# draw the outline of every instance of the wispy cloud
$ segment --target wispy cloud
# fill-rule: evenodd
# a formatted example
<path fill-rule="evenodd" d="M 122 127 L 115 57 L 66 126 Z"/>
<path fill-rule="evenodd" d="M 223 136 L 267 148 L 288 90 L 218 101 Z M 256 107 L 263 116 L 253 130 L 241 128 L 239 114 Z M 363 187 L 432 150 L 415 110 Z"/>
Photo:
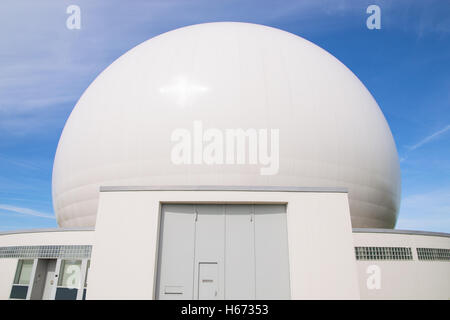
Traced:
<path fill-rule="evenodd" d="M 446 127 L 426 137 L 414 145 L 409 147 L 409 151 L 412 151 L 419 148 L 428 143 L 434 139 L 440 136 L 450 130 L 450 125 L 447 125 Z"/>
<path fill-rule="evenodd" d="M 442 129 L 437 131 L 426 137 L 422 139 L 414 145 L 405 147 L 407 150 L 400 159 L 400 163 L 401 162 L 405 161 L 408 157 L 408 153 L 420 148 L 446 133 L 446 132 L 450 130 L 450 125 L 448 125 Z"/>
<path fill-rule="evenodd" d="M 37 170 L 42 170 L 44 165 L 47 165 L 47 162 L 43 163 L 43 161 L 39 160 L 39 164 L 37 164 L 38 161 L 35 159 L 31 159 L 31 162 L 29 159 L 6 157 L 0 154 L 0 164 L 2 164 L 2 162 L 6 162 L 6 165 L 11 165 L 22 168 L 26 169 Z"/>
<path fill-rule="evenodd" d="M 20 207 L 13 206 L 5 204 L 0 204 L 0 209 L 19 214 L 26 215 L 43 218 L 50 219 L 55 219 L 55 216 L 47 213 L 43 213 L 32 209 Z"/>

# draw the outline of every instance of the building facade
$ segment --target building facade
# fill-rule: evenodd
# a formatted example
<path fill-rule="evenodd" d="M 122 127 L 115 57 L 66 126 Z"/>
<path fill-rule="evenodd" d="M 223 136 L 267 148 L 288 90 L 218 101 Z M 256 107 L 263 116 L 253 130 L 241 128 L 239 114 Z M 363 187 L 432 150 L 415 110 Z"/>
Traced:
<path fill-rule="evenodd" d="M 400 168 L 395 143 L 386 120 L 372 95 L 352 72 L 326 51 L 300 37 L 277 29 L 252 24 L 227 22 L 195 25 L 168 32 L 149 40 L 130 50 L 102 72 L 82 95 L 67 121 L 59 142 L 54 163 L 52 188 L 55 213 L 60 229 L 2 233 L 0 237 L 0 299 L 439 299 L 450 299 L 450 234 L 395 230 L 401 194 Z"/>

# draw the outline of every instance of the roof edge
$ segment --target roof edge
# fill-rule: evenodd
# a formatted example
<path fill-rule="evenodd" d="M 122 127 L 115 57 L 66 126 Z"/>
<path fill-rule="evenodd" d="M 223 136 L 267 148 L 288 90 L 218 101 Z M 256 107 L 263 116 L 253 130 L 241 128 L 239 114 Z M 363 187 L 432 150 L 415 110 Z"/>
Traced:
<path fill-rule="evenodd" d="M 190 186 L 192 185 L 176 185 L 172 186 L 100 186 L 100 192 L 109 192 L 132 191 L 237 191 L 260 192 L 313 192 L 336 193 L 348 193 L 348 188 L 342 187 L 306 187 L 284 186 L 228 186 L 206 185 Z"/>
<path fill-rule="evenodd" d="M 61 232 L 82 231 L 95 231 L 95 227 L 78 227 L 74 228 L 52 228 L 32 229 L 17 230 L 7 231 L 0 231 L 0 236 L 5 235 L 19 234 L 34 233 L 40 233 L 57 232 Z"/>
<path fill-rule="evenodd" d="M 445 237 L 450 238 L 450 233 L 438 232 L 427 231 L 411 230 L 388 229 L 369 228 L 354 228 L 352 229 L 353 233 L 381 233 L 392 234 L 413 235 L 434 236 Z"/>

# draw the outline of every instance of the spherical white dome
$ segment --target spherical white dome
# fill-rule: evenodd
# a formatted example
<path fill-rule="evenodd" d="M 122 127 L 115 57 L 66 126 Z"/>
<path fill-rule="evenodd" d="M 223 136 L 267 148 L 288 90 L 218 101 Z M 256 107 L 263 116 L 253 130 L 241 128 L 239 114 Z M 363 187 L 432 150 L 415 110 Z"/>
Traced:
<path fill-rule="evenodd" d="M 399 163 L 394 141 L 387 123 L 375 100 L 354 74 L 335 58 L 311 42 L 290 33 L 264 26 L 242 23 L 209 23 L 182 28 L 158 36 L 143 43 L 126 53 L 100 74 L 80 98 L 65 126 L 58 145 L 53 170 L 53 201 L 58 222 L 61 227 L 95 226 L 99 186 L 142 186 L 187 185 L 345 187 L 349 190 L 350 209 L 353 227 L 371 227 L 392 228 L 396 223 L 400 191 Z M 204 128 L 215 128 L 223 133 L 227 129 L 279 129 L 279 168 L 276 174 L 262 175 L 258 164 L 176 164 L 170 159 L 175 142 L 171 140 L 173 132 L 180 127 L 192 131 L 195 121 L 200 121 Z"/>

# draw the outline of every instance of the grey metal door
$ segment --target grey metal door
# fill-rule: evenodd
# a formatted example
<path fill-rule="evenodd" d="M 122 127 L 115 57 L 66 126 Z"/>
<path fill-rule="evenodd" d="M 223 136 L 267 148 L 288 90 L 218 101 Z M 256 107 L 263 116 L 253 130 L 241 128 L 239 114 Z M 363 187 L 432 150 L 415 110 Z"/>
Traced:
<path fill-rule="evenodd" d="M 160 231 L 160 240 L 156 294 L 156 299 L 289 299 L 290 295 L 286 213 L 286 205 L 278 205 L 220 204 L 216 205 L 204 204 L 163 204 Z"/>
<path fill-rule="evenodd" d="M 226 216 L 225 227 L 226 233 L 225 256 L 225 299 L 255 299 L 255 256 L 254 221 L 253 206 L 249 205 L 225 205 Z"/>
<path fill-rule="evenodd" d="M 215 284 L 216 290 L 214 299 L 224 299 L 224 256 L 225 230 L 224 226 L 225 220 L 225 211 L 223 205 L 202 205 L 195 205 L 196 218 L 195 221 L 195 250 L 194 263 L 196 267 L 194 274 L 194 297 L 200 297 L 200 284 L 202 283 L 199 278 L 201 274 L 200 266 L 204 268 L 203 272 L 212 272 L 211 270 L 215 268 L 216 277 Z M 205 264 L 214 264 L 214 266 Z"/>
<path fill-rule="evenodd" d="M 56 264 L 57 260 L 56 259 L 52 259 L 47 261 L 47 271 L 44 290 L 42 298 L 44 300 L 50 300 L 54 299 L 53 294 L 57 283 L 57 279 L 55 278 Z"/>
<path fill-rule="evenodd" d="M 218 282 L 218 267 L 217 263 L 199 263 L 198 288 L 198 299 L 203 300 L 211 300 L 218 299 L 218 289 L 219 291 Z"/>
<path fill-rule="evenodd" d="M 196 217 L 195 213 L 195 209 L 193 205 L 175 205 L 163 205 L 162 212 L 160 234 L 159 261 L 156 299 L 193 299 L 193 277 L 194 271 L 195 222 Z"/>

